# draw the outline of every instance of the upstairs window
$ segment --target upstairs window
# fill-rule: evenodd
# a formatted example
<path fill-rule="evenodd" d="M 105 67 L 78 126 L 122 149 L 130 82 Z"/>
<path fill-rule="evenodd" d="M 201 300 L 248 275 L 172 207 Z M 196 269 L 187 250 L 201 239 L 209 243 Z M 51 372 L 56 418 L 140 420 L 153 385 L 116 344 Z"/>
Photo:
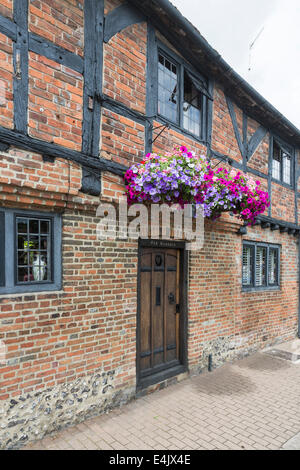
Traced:
<path fill-rule="evenodd" d="M 167 119 L 172 121 L 177 122 L 178 118 L 178 84 L 177 65 L 176 65 L 166 58 L 163 55 L 159 54 L 158 79 L 158 87 L 159 91 L 158 98 L 158 113 L 163 116 Z"/>
<path fill-rule="evenodd" d="M 209 93 L 206 80 L 195 73 L 192 73 L 184 64 L 171 59 L 164 52 L 159 52 L 158 57 L 158 113 L 160 116 L 184 129 L 198 138 L 202 139 L 206 130 L 204 128 L 205 120 L 206 99 L 212 99 Z"/>
<path fill-rule="evenodd" d="M 273 145 L 272 171 L 272 177 L 275 179 L 288 185 L 292 185 L 292 159 L 291 152 L 286 149 L 278 142 L 274 138 Z"/>
<path fill-rule="evenodd" d="M 277 246 L 266 244 L 247 242 L 243 243 L 242 268 L 242 284 L 243 288 L 264 289 L 279 286 L 280 271 L 279 268 L 280 256 L 279 258 L 280 248 Z"/>
<path fill-rule="evenodd" d="M 185 129 L 199 137 L 200 137 L 201 120 L 202 98 L 201 94 L 195 85 L 196 79 L 193 80 L 191 75 L 189 75 L 185 70 L 184 75 L 184 92 L 183 115 L 183 125 L 184 129 Z"/>

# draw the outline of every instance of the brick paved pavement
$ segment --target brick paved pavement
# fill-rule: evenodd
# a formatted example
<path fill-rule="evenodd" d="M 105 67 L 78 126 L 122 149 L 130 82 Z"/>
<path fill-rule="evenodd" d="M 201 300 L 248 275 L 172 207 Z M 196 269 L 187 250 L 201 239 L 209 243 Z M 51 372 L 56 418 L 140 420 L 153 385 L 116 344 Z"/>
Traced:
<path fill-rule="evenodd" d="M 115 449 L 120 450 L 153 449 L 157 450 L 202 449 L 279 449 L 290 439 L 300 431 L 300 365 L 259 353 L 241 361 L 226 365 L 212 373 L 205 373 L 139 399 L 106 415 L 88 420 L 74 427 L 66 429 L 56 435 L 28 445 L 26 449 L 42 450 L 49 449 Z"/>

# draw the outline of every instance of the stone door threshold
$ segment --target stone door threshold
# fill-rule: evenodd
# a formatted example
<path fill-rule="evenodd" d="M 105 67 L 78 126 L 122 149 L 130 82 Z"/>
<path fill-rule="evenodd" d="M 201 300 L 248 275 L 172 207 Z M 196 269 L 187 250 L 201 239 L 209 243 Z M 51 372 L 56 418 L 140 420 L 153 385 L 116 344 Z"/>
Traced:
<path fill-rule="evenodd" d="M 295 340 L 285 343 L 280 344 L 266 349 L 263 351 L 264 353 L 280 359 L 286 360 L 295 364 L 300 364 L 300 341 L 299 339 L 295 339 Z"/>
<path fill-rule="evenodd" d="M 274 357 L 275 357 L 296 363 L 300 362 L 300 355 L 299 355 L 285 351 L 275 349 L 271 349 L 273 350 L 264 351 L 265 353 Z"/>

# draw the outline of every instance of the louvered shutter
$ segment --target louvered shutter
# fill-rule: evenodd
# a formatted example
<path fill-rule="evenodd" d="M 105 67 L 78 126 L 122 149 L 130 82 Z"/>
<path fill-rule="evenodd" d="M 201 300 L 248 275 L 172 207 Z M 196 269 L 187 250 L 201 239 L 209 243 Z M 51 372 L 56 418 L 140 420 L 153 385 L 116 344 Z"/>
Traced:
<path fill-rule="evenodd" d="M 253 248 L 250 246 L 244 246 L 243 248 L 242 271 L 242 282 L 243 286 L 248 286 L 252 285 L 252 256 Z"/>
<path fill-rule="evenodd" d="M 257 247 L 256 251 L 255 268 L 255 285 L 257 286 L 261 286 L 265 285 L 265 281 L 266 263 L 266 248 L 264 247 Z"/>
<path fill-rule="evenodd" d="M 268 276 L 269 277 L 268 281 L 270 285 L 274 285 L 278 284 L 277 274 L 278 270 L 278 250 L 276 249 L 270 248 L 269 253 L 269 257 Z"/>

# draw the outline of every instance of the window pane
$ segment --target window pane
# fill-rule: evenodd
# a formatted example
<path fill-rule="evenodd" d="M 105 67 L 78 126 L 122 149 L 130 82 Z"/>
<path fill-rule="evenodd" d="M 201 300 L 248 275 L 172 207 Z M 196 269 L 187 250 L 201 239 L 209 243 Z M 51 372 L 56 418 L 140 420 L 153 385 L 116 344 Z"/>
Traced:
<path fill-rule="evenodd" d="M 34 218 L 21 218 L 17 217 L 16 221 L 17 233 L 17 252 L 16 256 L 17 268 L 17 283 L 34 283 L 47 281 L 51 281 L 51 248 L 50 244 L 51 236 L 51 221 L 49 220 Z M 25 227 L 27 231 L 26 234 Z"/>
<path fill-rule="evenodd" d="M 243 249 L 243 255 L 242 264 L 243 262 L 242 271 L 242 282 L 243 286 L 250 286 L 253 284 L 252 280 L 252 276 L 253 256 L 253 248 L 249 246 L 244 246 Z"/>
<path fill-rule="evenodd" d="M 288 183 L 286 184 L 291 184 L 291 158 L 288 154 L 284 153 L 283 154 L 282 158 L 283 164 L 283 182 Z"/>
<path fill-rule="evenodd" d="M 20 217 L 18 224 L 18 233 L 22 233 L 27 234 L 28 230 L 28 220 L 26 219 L 21 219 Z"/>
<path fill-rule="evenodd" d="M 264 247 L 257 247 L 256 251 L 255 270 L 255 285 L 258 286 L 264 286 L 266 283 L 266 248 Z"/>
<path fill-rule="evenodd" d="M 272 175 L 274 179 L 280 180 L 281 178 L 281 150 L 277 143 L 274 140 L 273 149 L 273 158 Z"/>
<path fill-rule="evenodd" d="M 270 285 L 278 285 L 277 272 L 278 274 L 278 249 L 276 249 L 270 248 L 269 253 L 269 267 L 268 277 L 269 277 L 268 281 Z"/>
<path fill-rule="evenodd" d="M 187 130 L 196 135 L 200 137 L 201 119 L 201 93 L 197 90 L 192 81 L 186 72 L 184 74 L 184 93 L 183 116 L 183 127 Z"/>
<path fill-rule="evenodd" d="M 32 235 L 33 234 L 39 233 L 39 220 L 34 219 L 29 221 L 29 231 Z"/>
<path fill-rule="evenodd" d="M 177 66 L 160 54 L 159 53 L 158 76 L 158 113 L 163 116 L 170 120 L 177 122 L 178 120 L 178 108 L 177 103 L 178 85 L 177 70 Z"/>

